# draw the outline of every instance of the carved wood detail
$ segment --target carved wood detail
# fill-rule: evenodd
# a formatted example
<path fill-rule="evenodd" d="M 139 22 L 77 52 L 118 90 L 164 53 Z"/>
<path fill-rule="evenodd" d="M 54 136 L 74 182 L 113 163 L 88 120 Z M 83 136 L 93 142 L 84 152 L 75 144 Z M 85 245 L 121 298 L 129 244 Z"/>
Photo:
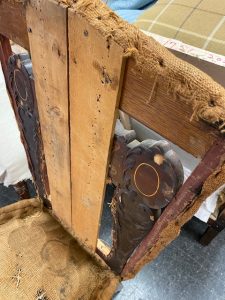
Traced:
<path fill-rule="evenodd" d="M 32 73 L 32 64 L 28 54 L 19 54 L 17 55 L 12 55 L 8 61 L 8 79 L 11 90 L 13 106 L 23 141 L 28 159 L 29 167 L 33 177 L 38 194 L 45 202 L 49 206 L 49 202 L 47 198 L 49 194 L 49 190 L 46 166 L 40 128 L 38 111 L 35 94 L 33 74 Z"/>
<path fill-rule="evenodd" d="M 111 209 L 113 217 L 113 245 L 109 255 L 105 258 L 108 264 L 116 273 L 120 274 L 126 262 L 135 249 L 149 232 L 160 215 L 163 208 L 169 204 L 183 182 L 183 168 L 177 156 L 171 148 L 169 143 L 165 141 L 146 140 L 140 143 L 136 141 L 128 143 L 125 136 L 116 136 L 114 142 L 109 176 L 116 188 L 111 205 Z"/>
<path fill-rule="evenodd" d="M 173 240 L 178 236 L 180 229 L 195 213 L 206 198 L 220 187 L 224 183 L 225 173 L 225 143 L 223 138 L 218 138 L 217 140 L 202 160 L 179 190 L 168 206 L 165 209 L 153 228 L 141 242 L 140 244 L 126 264 L 122 272 L 122 277 L 128 279 L 134 277 L 137 272 L 147 263 L 151 261 Z"/>

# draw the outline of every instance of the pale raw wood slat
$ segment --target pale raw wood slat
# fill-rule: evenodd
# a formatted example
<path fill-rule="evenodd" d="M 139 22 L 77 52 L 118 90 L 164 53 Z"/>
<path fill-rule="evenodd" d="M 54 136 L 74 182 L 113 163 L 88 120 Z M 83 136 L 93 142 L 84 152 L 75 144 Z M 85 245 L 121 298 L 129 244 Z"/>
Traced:
<path fill-rule="evenodd" d="M 97 242 L 97 248 L 106 258 L 107 256 L 110 252 L 111 249 L 110 248 L 107 244 L 103 243 L 105 242 L 100 239 L 98 239 Z"/>
<path fill-rule="evenodd" d="M 82 18 L 78 16 L 71 10 L 69 10 L 68 21 L 68 27 L 70 62 L 70 97 L 71 157 L 72 201 L 72 225 L 75 235 L 91 249 L 95 250 L 97 243 L 100 219 L 105 189 L 105 181 L 107 170 L 108 158 L 117 110 L 123 71 L 123 50 L 116 44 L 104 38 Z"/>
<path fill-rule="evenodd" d="M 215 129 L 201 121 L 194 120 L 190 122 L 193 111 L 191 106 L 183 101 L 176 101 L 173 95 L 169 94 L 165 88 L 164 79 L 160 82 L 149 77 L 149 74 L 144 71 L 140 73 L 134 62 L 130 60 L 127 67 L 123 92 L 122 99 L 120 106 L 121 110 L 134 117 L 142 123 L 151 128 L 164 137 L 172 141 L 186 151 L 197 157 L 203 157 L 206 152 L 211 146 L 218 135 L 218 130 Z M 4 0 L 0 2 L 0 33 L 12 39 L 25 48 L 29 49 L 26 26 L 25 14 L 26 6 L 21 2 Z M 219 66 L 191 56 L 174 51 L 178 57 L 190 62 L 211 76 L 215 80 L 223 85 L 224 72 L 224 68 Z M 142 44 L 144 40 L 140 40 L 139 43 Z M 146 54 L 146 60 L 148 59 Z"/>
<path fill-rule="evenodd" d="M 50 195 L 54 214 L 70 227 L 71 225 L 71 201 L 70 178 L 70 164 L 68 106 L 68 88 L 67 33 L 67 8 L 53 1 L 35 0 L 29 2 L 26 15 L 29 34 L 30 49 L 31 51 L 37 99 L 46 161 L 50 188 Z"/>
<path fill-rule="evenodd" d="M 196 157 L 203 157 L 206 152 L 214 142 L 218 135 L 218 131 L 202 121 L 198 121 L 194 120 L 190 122 L 193 111 L 190 105 L 180 101 L 176 101 L 172 95 L 165 90 L 164 82 L 157 82 L 153 79 L 145 72 L 139 72 L 137 67 L 133 61 L 129 59 L 126 70 L 125 82 L 120 106 L 121 110 L 134 117 L 142 123 L 151 128 L 161 135 L 179 146 Z M 27 41 L 27 34 L 25 16 L 26 6 L 21 2 L 13 2 L 6 0 L 0 1 L 0 33 L 9 37 L 28 50 L 29 48 Z M 190 62 L 204 71 L 221 84 L 223 84 L 222 79 L 218 81 L 218 79 L 223 78 L 224 68 L 188 55 L 177 52 L 176 55 L 181 58 Z"/>

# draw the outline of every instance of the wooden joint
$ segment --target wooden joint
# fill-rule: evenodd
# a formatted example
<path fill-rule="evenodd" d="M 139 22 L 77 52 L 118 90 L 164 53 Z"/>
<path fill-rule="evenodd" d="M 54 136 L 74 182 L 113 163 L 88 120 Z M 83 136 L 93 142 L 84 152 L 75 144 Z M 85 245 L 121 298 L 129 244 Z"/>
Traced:
<path fill-rule="evenodd" d="M 161 214 L 161 210 L 169 204 L 183 182 L 183 168 L 177 156 L 171 148 L 168 142 L 162 141 L 146 140 L 142 142 L 134 141 L 127 143 L 125 136 L 116 136 L 114 142 L 110 171 L 109 172 L 112 182 L 116 187 L 111 205 L 111 209 L 113 217 L 113 245 L 111 251 L 105 259 L 113 271 L 120 275 L 126 262 L 135 249 L 150 231 Z"/>
<path fill-rule="evenodd" d="M 152 229 L 142 241 L 125 266 L 122 273 L 122 277 L 127 279 L 132 277 L 147 263 L 154 259 L 172 240 L 176 238 L 180 231 L 181 226 L 187 222 L 195 213 L 198 209 L 203 201 L 212 193 L 224 184 L 225 176 L 225 139 L 219 138 L 207 153 L 204 158 L 192 173 L 185 183 L 180 189 L 176 195 L 165 209 L 160 217 L 157 221 Z"/>

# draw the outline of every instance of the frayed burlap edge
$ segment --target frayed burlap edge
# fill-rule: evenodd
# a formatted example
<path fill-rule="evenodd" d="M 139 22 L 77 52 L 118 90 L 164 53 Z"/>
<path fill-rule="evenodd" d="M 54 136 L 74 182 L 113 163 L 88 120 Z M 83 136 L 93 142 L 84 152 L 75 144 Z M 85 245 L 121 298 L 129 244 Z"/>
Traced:
<path fill-rule="evenodd" d="M 54 215 L 50 213 L 52 211 L 47 210 L 43 207 L 42 202 L 37 198 L 33 198 L 35 199 L 22 200 L 4 207 L 0 208 L 0 225 L 6 224 L 8 222 L 15 219 L 23 219 L 33 215 L 38 212 L 46 211 L 51 214 L 54 219 Z M 101 266 L 103 270 L 110 271 L 110 273 L 106 279 L 103 273 L 102 279 L 100 276 L 101 283 L 100 288 L 97 288 L 93 295 L 93 299 L 100 300 L 108 300 L 112 298 L 118 285 L 121 280 L 121 278 L 113 273 L 103 260 L 95 254 L 91 253 L 92 259 Z M 68 233 L 71 234 L 71 232 Z"/>
<path fill-rule="evenodd" d="M 192 118 L 201 119 L 210 124 L 218 125 L 221 132 L 225 132 L 225 89 L 214 81 L 208 75 L 191 65 L 177 58 L 171 53 L 152 38 L 147 36 L 134 26 L 129 24 L 118 16 L 112 11 L 100 0 L 64 0 L 60 2 L 69 5 L 73 11 L 81 17 L 85 17 L 90 24 L 102 35 L 106 38 L 108 45 L 113 41 L 122 47 L 124 51 L 124 56 L 130 57 L 135 60 L 137 69 L 149 77 L 149 81 L 154 80 L 156 77 L 160 84 L 164 84 L 171 96 L 178 101 L 184 101 L 192 107 L 193 113 Z"/>
<path fill-rule="evenodd" d="M 37 198 L 33 198 L 35 199 L 21 200 L 15 203 L 0 208 L 0 225 L 5 223 L 12 219 L 15 219 L 24 218 L 38 211 L 40 211 L 42 210 L 42 206 L 41 201 Z"/>

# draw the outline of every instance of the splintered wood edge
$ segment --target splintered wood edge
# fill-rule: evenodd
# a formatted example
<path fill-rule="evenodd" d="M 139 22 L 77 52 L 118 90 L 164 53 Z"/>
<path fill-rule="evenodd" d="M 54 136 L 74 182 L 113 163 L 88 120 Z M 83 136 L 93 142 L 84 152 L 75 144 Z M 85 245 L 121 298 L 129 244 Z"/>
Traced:
<path fill-rule="evenodd" d="M 129 279 L 135 276 L 138 271 L 146 264 L 156 258 L 163 249 L 179 235 L 181 228 L 196 212 L 205 199 L 222 185 L 225 180 L 225 139 L 219 138 L 214 144 L 200 163 L 192 173 L 185 183 L 180 189 L 170 204 L 165 209 L 163 213 L 147 236 L 142 241 L 125 266 L 121 275 L 123 279 Z"/>

